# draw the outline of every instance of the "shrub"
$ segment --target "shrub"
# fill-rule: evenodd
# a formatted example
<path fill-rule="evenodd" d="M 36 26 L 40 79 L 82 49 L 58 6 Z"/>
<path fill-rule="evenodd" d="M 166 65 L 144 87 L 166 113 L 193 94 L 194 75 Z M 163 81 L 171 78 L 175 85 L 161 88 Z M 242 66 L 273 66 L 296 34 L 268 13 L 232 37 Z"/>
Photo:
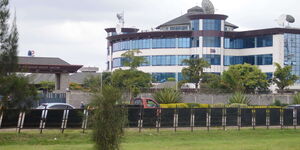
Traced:
<path fill-rule="evenodd" d="M 293 104 L 300 104 L 300 93 L 298 93 L 294 95 L 293 100 Z"/>
<path fill-rule="evenodd" d="M 104 85 L 101 92 L 95 94 L 92 101 L 95 108 L 96 108 L 93 114 L 93 139 L 95 143 L 95 150 L 114 150 L 119 149 L 120 141 L 124 133 L 123 129 L 125 124 L 125 110 L 122 106 L 116 104 L 121 104 L 121 94 L 120 90 L 108 85 Z"/>
<path fill-rule="evenodd" d="M 182 98 L 181 93 L 172 88 L 165 88 L 153 94 L 153 98 L 159 103 L 161 104 L 178 103 L 182 101 Z"/>
<path fill-rule="evenodd" d="M 234 96 L 233 94 L 229 99 L 229 104 L 237 103 L 240 104 L 244 104 L 249 105 L 250 103 L 250 101 L 248 97 L 242 93 L 240 92 L 236 92 L 235 94 L 234 92 Z"/>
<path fill-rule="evenodd" d="M 168 78 L 167 77 L 167 81 L 176 81 L 176 79 L 172 77 Z"/>

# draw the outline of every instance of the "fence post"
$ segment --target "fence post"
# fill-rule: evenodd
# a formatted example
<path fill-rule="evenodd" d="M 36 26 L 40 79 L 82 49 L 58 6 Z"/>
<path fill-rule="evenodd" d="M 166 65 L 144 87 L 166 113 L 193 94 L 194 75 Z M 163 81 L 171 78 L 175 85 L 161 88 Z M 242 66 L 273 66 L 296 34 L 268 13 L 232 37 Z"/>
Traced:
<path fill-rule="evenodd" d="M 143 107 L 141 104 L 140 106 L 139 119 L 138 124 L 139 130 L 139 134 L 141 132 L 143 125 Z"/>
<path fill-rule="evenodd" d="M 281 106 L 280 111 L 280 121 L 281 131 L 283 128 L 283 108 Z"/>
<path fill-rule="evenodd" d="M 87 128 L 88 118 L 89 114 L 88 109 L 87 107 L 85 110 L 84 108 L 84 113 L 82 123 L 82 131 L 83 129 L 82 133 L 85 133 L 85 129 Z"/>
<path fill-rule="evenodd" d="M 191 116 L 190 121 L 191 132 L 193 132 L 195 124 L 195 117 L 194 110 L 191 106 L 191 113 L 190 118 Z"/>
<path fill-rule="evenodd" d="M 238 114 L 237 121 L 238 127 L 238 131 L 240 131 L 241 125 L 241 109 L 239 105 L 238 108 Z"/>
<path fill-rule="evenodd" d="M 296 129 L 297 125 L 297 110 L 295 107 L 293 110 L 293 121 L 294 129 Z"/>
<path fill-rule="evenodd" d="M 255 130 L 256 122 L 256 110 L 253 106 L 252 111 L 252 126 L 253 130 Z"/>
<path fill-rule="evenodd" d="M 226 122 L 227 114 L 226 110 L 227 110 L 225 106 L 225 104 L 222 110 L 222 122 L 223 130 L 226 130 Z"/>
<path fill-rule="evenodd" d="M 208 132 L 210 130 L 210 126 L 211 116 L 211 110 L 210 106 L 208 106 L 206 118 L 206 122 L 207 130 Z"/>
<path fill-rule="evenodd" d="M 2 126 L 3 115 L 3 112 L 4 111 L 0 110 L 0 130 Z"/>
<path fill-rule="evenodd" d="M 161 124 L 161 112 L 162 114 L 161 108 L 157 108 L 156 111 L 157 115 L 156 113 L 157 117 L 156 124 L 157 132 L 159 132 Z"/>
<path fill-rule="evenodd" d="M 17 128 L 17 132 L 20 133 L 22 128 L 23 128 L 24 121 L 25 117 L 25 112 L 21 111 L 20 110 L 18 121 Z"/>
<path fill-rule="evenodd" d="M 266 123 L 267 129 L 269 129 L 270 123 L 270 111 L 269 107 L 267 107 L 266 112 Z"/>
<path fill-rule="evenodd" d="M 42 134 L 44 127 L 45 129 L 46 121 L 47 113 L 48 111 L 46 107 L 47 107 L 46 105 L 45 107 L 42 111 L 42 113 L 40 123 L 40 127 L 39 125 L 40 130 L 40 134 Z"/>
<path fill-rule="evenodd" d="M 63 113 L 63 115 L 61 127 L 61 133 L 64 133 L 64 131 L 67 126 L 68 117 L 69 111 L 66 105 L 66 108 Z"/>
<path fill-rule="evenodd" d="M 173 123 L 174 131 L 176 132 L 177 131 L 178 121 L 178 114 L 177 109 L 177 105 L 176 103 L 176 107 L 174 111 L 174 118 Z"/>

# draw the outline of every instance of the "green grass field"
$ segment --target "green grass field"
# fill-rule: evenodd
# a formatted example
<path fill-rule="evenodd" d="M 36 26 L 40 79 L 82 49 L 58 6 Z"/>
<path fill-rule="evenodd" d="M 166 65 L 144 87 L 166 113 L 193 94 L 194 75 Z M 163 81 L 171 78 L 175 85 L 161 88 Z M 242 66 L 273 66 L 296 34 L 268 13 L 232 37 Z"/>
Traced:
<path fill-rule="evenodd" d="M 172 130 L 162 130 L 159 134 L 154 130 L 145 130 L 141 133 L 139 133 L 135 130 L 126 131 L 125 137 L 121 145 L 123 150 L 203 150 L 300 150 L 300 130 L 288 129 L 283 130 L 277 129 L 272 129 L 268 130 L 264 129 L 258 129 L 254 130 L 250 129 L 243 129 L 240 131 L 233 129 L 225 131 L 216 129 L 208 132 L 204 130 L 197 130 L 192 133 L 188 130 L 175 132 Z M 24 131 L 20 134 L 10 131 L 0 131 L 0 150 L 92 150 L 93 148 L 90 131 L 86 134 L 80 133 L 80 130 L 66 130 L 65 134 L 61 134 L 58 130 L 46 130 L 43 134 L 39 134 L 37 130 Z"/>

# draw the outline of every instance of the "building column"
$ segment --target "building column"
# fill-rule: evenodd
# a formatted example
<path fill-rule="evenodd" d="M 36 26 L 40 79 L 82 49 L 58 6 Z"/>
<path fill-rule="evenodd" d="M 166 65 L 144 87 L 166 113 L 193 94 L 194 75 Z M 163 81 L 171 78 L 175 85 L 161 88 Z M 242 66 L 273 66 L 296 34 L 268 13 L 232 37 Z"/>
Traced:
<path fill-rule="evenodd" d="M 67 73 L 56 73 L 55 76 L 55 91 L 53 92 L 58 93 L 62 93 L 66 92 L 66 91 L 69 87 L 69 74 Z"/>

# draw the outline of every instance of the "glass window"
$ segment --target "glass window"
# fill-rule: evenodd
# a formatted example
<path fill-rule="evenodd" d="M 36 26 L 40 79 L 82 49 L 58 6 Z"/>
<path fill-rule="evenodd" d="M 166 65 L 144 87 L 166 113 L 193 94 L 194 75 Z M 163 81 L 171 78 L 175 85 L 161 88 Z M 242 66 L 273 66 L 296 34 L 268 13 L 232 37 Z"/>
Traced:
<path fill-rule="evenodd" d="M 191 23 L 191 29 L 194 31 L 198 31 L 199 29 L 199 20 L 192 20 Z"/>
<path fill-rule="evenodd" d="M 210 54 L 204 54 L 203 57 L 206 61 L 212 65 L 221 65 L 221 56 L 220 55 Z"/>
<path fill-rule="evenodd" d="M 225 38 L 224 43 L 224 48 L 229 49 L 240 49 L 247 48 L 264 47 L 268 47 L 273 45 L 273 37 L 272 35 L 268 35 L 266 36 L 254 37 L 240 38 L 236 39 L 232 38 Z M 256 44 L 255 42 L 256 40 Z"/>
<path fill-rule="evenodd" d="M 266 47 L 273 46 L 273 36 L 271 35 L 266 35 L 268 36 L 263 36 L 257 37 L 257 47 Z"/>
<path fill-rule="evenodd" d="M 168 78 L 175 78 L 176 76 L 176 74 L 174 73 L 152 73 L 153 82 L 158 82 L 163 83 L 161 82 L 166 82 Z"/>
<path fill-rule="evenodd" d="M 221 45 L 221 40 L 220 39 L 222 38 L 218 37 L 203 37 L 203 47 L 220 47 Z"/>
<path fill-rule="evenodd" d="M 224 56 L 224 65 L 227 66 L 231 65 L 242 64 L 247 63 L 253 65 L 272 65 L 273 63 L 273 61 L 272 54 L 268 54 L 264 55 L 258 55 L 242 56 Z"/>
<path fill-rule="evenodd" d="M 221 20 L 208 19 L 204 19 L 203 22 L 203 30 L 210 30 L 221 31 Z"/>
<path fill-rule="evenodd" d="M 190 44 L 191 43 L 190 38 L 178 38 L 178 48 L 190 48 L 191 47 Z"/>

